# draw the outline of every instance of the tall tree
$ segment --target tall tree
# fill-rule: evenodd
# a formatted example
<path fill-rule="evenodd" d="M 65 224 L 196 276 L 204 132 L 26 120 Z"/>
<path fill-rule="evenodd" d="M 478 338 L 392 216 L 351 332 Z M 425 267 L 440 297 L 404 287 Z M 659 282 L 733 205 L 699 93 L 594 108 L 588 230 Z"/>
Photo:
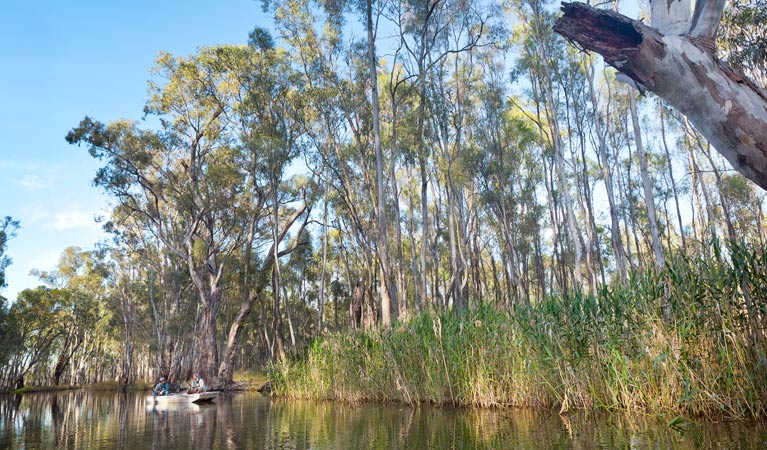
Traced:
<path fill-rule="evenodd" d="M 155 70 L 158 76 L 165 80 L 165 84 L 150 83 L 151 98 L 146 107 L 146 112 L 157 116 L 162 128 L 160 132 L 140 130 L 134 123 L 120 122 L 104 125 L 87 117 L 66 136 L 71 144 L 87 144 L 92 157 L 106 160 L 106 165 L 97 174 L 95 182 L 117 199 L 119 206 L 141 217 L 147 230 L 159 238 L 167 248 L 184 261 L 199 296 L 201 310 L 196 329 L 199 342 L 196 365 L 201 374 L 215 384 L 219 359 L 216 335 L 216 325 L 221 306 L 223 291 L 222 281 L 228 256 L 238 247 L 243 234 L 237 198 L 242 186 L 242 174 L 233 166 L 235 151 L 231 146 L 233 108 L 238 93 L 237 72 L 228 67 L 243 58 L 247 49 L 231 47 L 206 48 L 189 58 L 160 54 Z"/>
<path fill-rule="evenodd" d="M 650 178 L 648 167 L 645 147 L 643 142 L 636 104 L 635 93 L 631 89 L 628 94 L 629 96 L 629 106 L 634 136 L 634 141 L 639 162 L 640 174 L 642 181 L 643 190 L 652 240 L 653 251 L 655 258 L 655 268 L 661 268 L 664 266 L 664 260 L 662 248 L 660 241 L 655 205 L 655 199 L 653 191 L 653 184 Z"/>
<path fill-rule="evenodd" d="M 0 288 L 6 287 L 7 285 L 5 277 L 5 272 L 8 266 L 11 264 L 12 260 L 6 253 L 8 241 L 15 236 L 15 232 L 19 229 L 19 222 L 14 220 L 10 216 L 6 216 L 0 223 Z"/>

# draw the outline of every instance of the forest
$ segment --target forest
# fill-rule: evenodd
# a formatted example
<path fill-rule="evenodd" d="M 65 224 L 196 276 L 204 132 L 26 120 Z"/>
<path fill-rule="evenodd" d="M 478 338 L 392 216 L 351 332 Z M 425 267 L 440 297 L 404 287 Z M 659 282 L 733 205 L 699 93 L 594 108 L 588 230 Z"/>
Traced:
<path fill-rule="evenodd" d="M 237 370 L 268 369 L 277 392 L 289 396 L 353 400 L 372 399 L 466 405 L 558 405 L 561 409 L 599 407 L 758 417 L 767 413 L 767 289 L 764 211 L 766 170 L 762 136 L 767 136 L 767 3 L 763 0 L 719 2 L 725 13 L 700 40 L 762 100 L 761 116 L 727 97 L 727 109 L 746 111 L 723 132 L 707 124 L 713 113 L 696 111 L 695 99 L 722 94 L 708 84 L 700 91 L 683 77 L 675 85 L 650 76 L 596 44 L 582 43 L 561 18 L 560 5 L 544 0 L 377 0 L 356 1 L 272 0 L 263 4 L 275 28 L 254 28 L 245 43 L 201 48 L 192 55 L 159 54 L 149 80 L 143 118 L 105 123 L 87 116 L 65 136 L 73 152 L 87 152 L 102 165 L 92 180 L 111 201 L 112 211 L 102 224 L 112 239 L 91 249 L 67 248 L 54 271 L 37 272 L 41 285 L 0 302 L 0 385 L 4 391 L 26 387 L 110 383 L 125 387 L 164 376 L 183 381 L 195 370 L 215 387 L 233 387 Z M 11 261 L 12 240 L 21 223 L 8 216 L 0 224 L 0 276 Z M 650 17 L 633 3 L 603 2 L 591 9 L 646 20 Z M 702 0 L 692 20 L 708 17 Z"/>

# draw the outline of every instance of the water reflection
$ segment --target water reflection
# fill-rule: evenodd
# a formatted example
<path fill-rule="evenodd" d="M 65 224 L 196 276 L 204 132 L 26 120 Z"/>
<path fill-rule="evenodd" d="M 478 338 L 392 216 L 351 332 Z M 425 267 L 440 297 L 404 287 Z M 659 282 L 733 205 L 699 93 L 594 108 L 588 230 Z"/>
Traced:
<path fill-rule="evenodd" d="M 74 391 L 56 394 L 40 394 L 0 398 L 0 448 L 15 449 L 281 449 L 305 450 L 356 449 L 538 449 L 542 448 L 563 449 L 621 448 L 630 449 L 767 449 L 767 430 L 764 423 L 688 423 L 675 430 L 658 419 L 618 416 L 577 414 L 567 417 L 528 410 L 460 410 L 426 407 L 414 408 L 392 405 L 346 405 L 335 403 L 273 400 L 254 393 L 234 396 L 220 396 L 214 404 L 145 406 L 144 394 L 123 394 Z"/>

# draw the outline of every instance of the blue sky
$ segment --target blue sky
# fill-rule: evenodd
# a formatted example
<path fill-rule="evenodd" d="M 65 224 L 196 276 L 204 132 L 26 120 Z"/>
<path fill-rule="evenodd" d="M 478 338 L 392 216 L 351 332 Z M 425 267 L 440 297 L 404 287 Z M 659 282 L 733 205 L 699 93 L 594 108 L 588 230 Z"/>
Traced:
<path fill-rule="evenodd" d="M 248 34 L 256 25 L 264 26 L 268 23 L 258 0 L 187 1 L 137 0 L 126 2 L 100 1 L 4 0 L 0 17 L 0 163 L 0 218 L 9 215 L 21 222 L 21 228 L 9 243 L 7 251 L 13 262 L 6 272 L 8 286 L 0 294 L 14 301 L 19 291 L 41 284 L 28 274 L 33 269 L 52 270 L 65 247 L 74 246 L 89 249 L 106 237 L 93 217 L 108 214 L 109 199 L 90 183 L 99 164 L 88 155 L 86 149 L 67 145 L 63 137 L 87 115 L 106 123 L 120 118 L 141 119 L 149 71 L 158 52 L 165 51 L 180 55 L 192 54 L 199 46 L 246 43 Z"/>

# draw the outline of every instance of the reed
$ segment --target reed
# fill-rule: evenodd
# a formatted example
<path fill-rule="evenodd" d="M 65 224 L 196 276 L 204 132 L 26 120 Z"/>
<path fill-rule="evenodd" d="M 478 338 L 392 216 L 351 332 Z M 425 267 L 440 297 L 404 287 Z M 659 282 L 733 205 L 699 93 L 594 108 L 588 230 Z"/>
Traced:
<path fill-rule="evenodd" d="M 603 409 L 680 415 L 736 418 L 763 417 L 767 411 L 767 347 L 765 343 L 767 304 L 767 250 L 745 245 L 731 245 L 724 251 L 715 244 L 713 257 L 676 257 L 657 273 L 633 273 L 626 286 L 607 286 L 595 293 L 571 292 L 553 296 L 532 305 L 500 311 L 487 304 L 468 311 L 422 314 L 388 329 L 333 335 L 315 341 L 305 354 L 270 370 L 275 393 L 286 397 L 328 399 L 354 402 L 369 400 L 488 407 L 529 406 L 560 409 Z"/>

